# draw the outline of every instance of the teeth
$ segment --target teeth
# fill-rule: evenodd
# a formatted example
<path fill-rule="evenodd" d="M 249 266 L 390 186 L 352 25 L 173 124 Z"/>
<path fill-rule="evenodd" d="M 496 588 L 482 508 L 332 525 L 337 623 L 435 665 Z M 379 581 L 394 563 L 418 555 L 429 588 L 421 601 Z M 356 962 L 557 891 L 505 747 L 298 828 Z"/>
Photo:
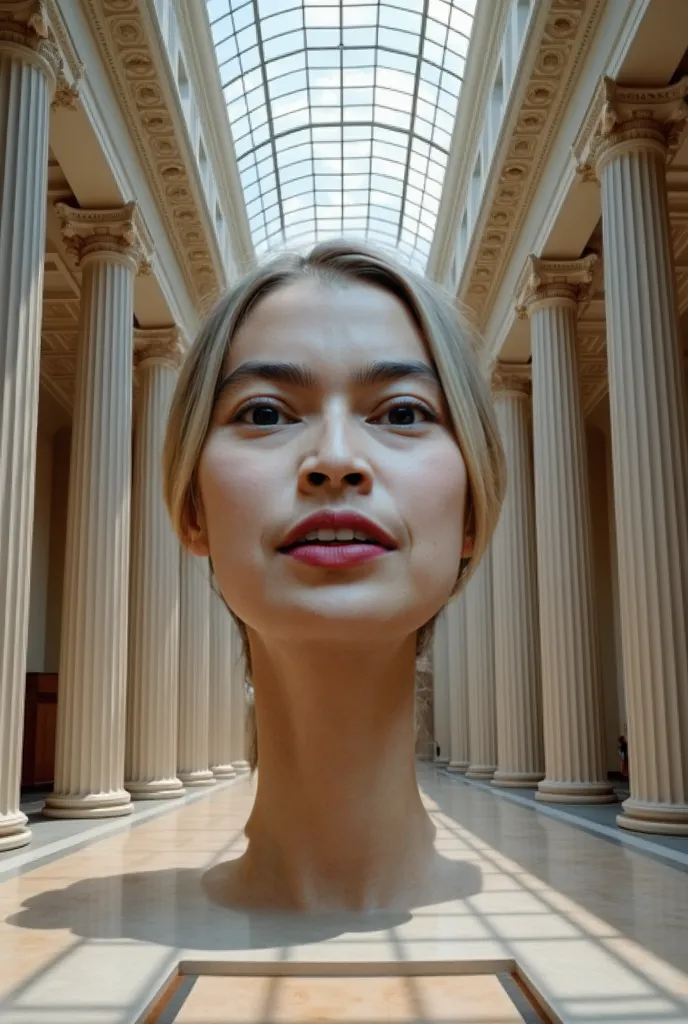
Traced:
<path fill-rule="evenodd" d="M 349 528 L 343 528 L 338 530 L 326 529 L 320 529 L 316 531 L 312 531 L 305 535 L 304 541 L 332 542 L 336 541 L 343 542 L 350 542 L 354 540 L 363 541 L 371 540 L 363 533 L 359 531 L 354 531 Z"/>

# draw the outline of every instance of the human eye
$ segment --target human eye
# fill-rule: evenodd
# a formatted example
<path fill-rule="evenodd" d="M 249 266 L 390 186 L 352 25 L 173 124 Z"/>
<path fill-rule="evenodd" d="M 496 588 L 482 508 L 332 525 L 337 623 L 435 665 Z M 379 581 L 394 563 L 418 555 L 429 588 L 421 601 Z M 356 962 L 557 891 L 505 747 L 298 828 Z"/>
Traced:
<path fill-rule="evenodd" d="M 437 422 L 440 418 L 427 404 L 416 399 L 406 398 L 401 398 L 386 407 L 384 411 L 374 418 L 374 422 L 379 422 L 383 425 L 398 427 L 412 427 L 417 426 L 424 422 Z"/>
<path fill-rule="evenodd" d="M 288 422 L 293 422 L 293 417 L 290 417 L 278 404 L 262 399 L 255 399 L 244 404 L 232 418 L 232 422 L 254 427 L 272 427 L 281 426 Z"/>

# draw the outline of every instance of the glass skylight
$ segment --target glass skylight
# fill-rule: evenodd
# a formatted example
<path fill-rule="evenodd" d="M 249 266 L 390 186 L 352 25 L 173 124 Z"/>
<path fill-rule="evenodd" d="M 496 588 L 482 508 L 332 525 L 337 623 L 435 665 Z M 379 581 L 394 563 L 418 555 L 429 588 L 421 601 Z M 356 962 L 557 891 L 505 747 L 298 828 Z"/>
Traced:
<path fill-rule="evenodd" d="M 348 0 L 206 0 L 256 255 L 284 248 L 301 248 L 327 237 L 363 238 L 398 252 L 421 270 L 425 267 L 433 236 L 476 0 L 386 0 L 367 4 Z"/>

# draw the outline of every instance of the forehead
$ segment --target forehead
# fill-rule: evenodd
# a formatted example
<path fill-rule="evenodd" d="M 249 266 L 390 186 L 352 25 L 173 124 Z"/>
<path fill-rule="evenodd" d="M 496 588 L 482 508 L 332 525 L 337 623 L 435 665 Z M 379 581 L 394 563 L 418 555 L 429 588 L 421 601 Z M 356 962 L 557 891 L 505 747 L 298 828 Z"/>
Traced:
<path fill-rule="evenodd" d="M 406 307 L 397 297 L 378 287 L 357 282 L 323 282 L 308 279 L 290 283 L 272 292 L 259 301 L 235 336 L 228 352 L 227 367 L 230 371 L 244 361 L 286 359 L 324 369 L 341 366 L 349 368 L 360 363 L 381 359 L 412 359 L 430 362 L 425 345 Z"/>

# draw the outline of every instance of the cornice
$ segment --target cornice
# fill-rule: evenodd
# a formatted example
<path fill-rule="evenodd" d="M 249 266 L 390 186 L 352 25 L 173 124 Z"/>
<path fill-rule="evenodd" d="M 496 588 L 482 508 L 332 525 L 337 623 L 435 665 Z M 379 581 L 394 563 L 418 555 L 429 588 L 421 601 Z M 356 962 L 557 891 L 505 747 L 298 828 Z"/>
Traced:
<path fill-rule="evenodd" d="M 578 78 L 604 7 L 604 0 L 547 0 L 522 54 L 518 81 L 512 90 L 497 150 L 494 155 L 481 207 L 459 283 L 458 298 L 473 311 L 480 329 L 484 327 L 505 268 L 508 264 L 539 181 L 565 107 Z"/>
<path fill-rule="evenodd" d="M 428 261 L 427 276 L 441 283 L 445 283 L 450 272 L 457 241 L 459 222 L 472 172 L 474 158 L 479 146 L 489 94 L 500 57 L 506 19 L 512 8 L 511 0 L 494 0 L 489 4 L 477 4 L 475 17 L 460 94 L 433 241 Z"/>
<path fill-rule="evenodd" d="M 596 180 L 602 165 L 613 149 L 621 145 L 627 150 L 640 149 L 648 145 L 660 147 L 669 162 L 678 149 L 688 118 L 688 76 L 668 87 L 635 87 L 623 86 L 605 76 L 600 79 L 572 149 L 578 175 L 585 181 Z"/>
<path fill-rule="evenodd" d="M 197 312 L 205 312 L 225 285 L 225 269 L 199 179 L 196 158 L 181 107 L 164 43 L 160 36 L 152 0 L 82 0 L 145 169 Z"/>

